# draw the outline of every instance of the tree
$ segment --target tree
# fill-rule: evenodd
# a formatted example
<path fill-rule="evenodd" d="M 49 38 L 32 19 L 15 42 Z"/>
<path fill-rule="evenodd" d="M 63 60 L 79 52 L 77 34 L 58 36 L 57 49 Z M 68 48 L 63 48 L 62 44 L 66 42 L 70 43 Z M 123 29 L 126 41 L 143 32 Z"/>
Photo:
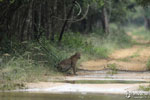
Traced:
<path fill-rule="evenodd" d="M 146 6 L 150 4 L 150 1 L 148 0 L 136 0 L 138 4 L 143 5 L 141 6 Z"/>
<path fill-rule="evenodd" d="M 143 8 L 144 12 L 145 24 L 146 27 L 149 31 L 150 29 L 150 12 L 149 14 L 150 10 L 150 7 L 148 6 Z"/>
<path fill-rule="evenodd" d="M 150 13 L 149 15 L 150 10 L 150 6 L 148 5 L 150 5 L 150 1 L 148 0 L 136 0 L 138 4 L 143 6 L 144 13 L 145 21 L 145 25 L 148 30 L 150 30 Z"/>
<path fill-rule="evenodd" d="M 74 7 L 75 3 L 76 0 L 73 0 L 72 3 L 72 5 L 68 13 L 65 21 L 63 25 L 61 30 L 59 40 L 59 44 L 61 42 L 64 31 L 67 24 L 68 20 L 70 17 Z"/>

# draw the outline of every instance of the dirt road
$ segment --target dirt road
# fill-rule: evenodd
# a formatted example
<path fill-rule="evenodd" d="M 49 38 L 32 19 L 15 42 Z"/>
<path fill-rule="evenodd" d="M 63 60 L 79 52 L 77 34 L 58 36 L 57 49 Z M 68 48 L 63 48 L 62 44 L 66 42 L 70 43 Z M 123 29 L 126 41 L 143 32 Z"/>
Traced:
<path fill-rule="evenodd" d="M 144 38 L 132 35 L 129 31 L 127 34 L 132 37 L 133 40 L 137 42 L 133 45 L 133 46 L 129 48 L 116 50 L 116 51 L 112 53 L 109 57 L 109 59 L 92 60 L 91 61 L 83 62 L 80 67 L 80 69 L 87 70 L 101 70 L 106 69 L 108 65 L 114 64 L 115 66 L 118 70 L 133 71 L 146 71 L 147 69 L 147 63 L 150 58 L 150 42 L 145 40 L 144 39 Z"/>

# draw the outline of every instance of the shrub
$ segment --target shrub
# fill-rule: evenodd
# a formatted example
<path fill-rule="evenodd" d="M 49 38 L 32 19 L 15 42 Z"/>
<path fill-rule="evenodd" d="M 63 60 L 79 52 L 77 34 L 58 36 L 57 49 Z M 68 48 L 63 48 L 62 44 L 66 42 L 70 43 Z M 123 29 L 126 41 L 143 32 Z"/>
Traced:
<path fill-rule="evenodd" d="M 118 68 L 117 70 L 117 66 L 114 62 L 114 64 L 109 64 L 108 63 L 107 68 L 111 70 L 112 71 L 107 72 L 112 75 L 114 74 L 117 74 Z"/>
<path fill-rule="evenodd" d="M 150 70 L 150 58 L 149 58 L 146 64 L 147 69 Z"/>

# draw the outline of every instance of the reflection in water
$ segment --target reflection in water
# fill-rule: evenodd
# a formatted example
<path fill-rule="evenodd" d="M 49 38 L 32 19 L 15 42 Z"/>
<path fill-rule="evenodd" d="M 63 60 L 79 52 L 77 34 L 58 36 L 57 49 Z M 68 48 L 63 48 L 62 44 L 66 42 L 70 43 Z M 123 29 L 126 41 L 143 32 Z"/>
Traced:
<path fill-rule="evenodd" d="M 0 100 L 128 100 L 126 97 L 125 99 L 125 95 L 118 95 L 102 94 L 56 94 L 40 93 L 22 93 L 24 92 L 18 93 L 11 93 L 7 92 L 9 93 L 0 93 Z M 131 99 L 133 98 L 129 99 L 130 100 L 134 100 L 136 99 Z M 142 100 L 144 100 L 143 98 Z"/>

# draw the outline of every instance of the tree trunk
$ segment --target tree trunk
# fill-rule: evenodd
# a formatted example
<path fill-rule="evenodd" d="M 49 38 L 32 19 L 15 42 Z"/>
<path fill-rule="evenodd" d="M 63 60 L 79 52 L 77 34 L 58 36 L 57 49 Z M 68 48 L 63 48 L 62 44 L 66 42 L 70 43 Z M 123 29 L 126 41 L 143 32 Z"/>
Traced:
<path fill-rule="evenodd" d="M 62 27 L 62 29 L 60 33 L 59 40 L 58 42 L 60 43 L 62 39 L 63 34 L 68 21 L 69 17 L 70 17 L 73 10 L 74 6 L 76 0 L 73 0 L 72 4 L 72 8 L 71 6 L 69 13 L 68 11 L 67 17 Z"/>
<path fill-rule="evenodd" d="M 145 25 L 148 30 L 150 30 L 150 18 L 145 18 Z"/>
<path fill-rule="evenodd" d="M 30 32 L 28 32 L 32 30 L 30 30 L 32 25 L 32 24 L 31 20 L 32 22 L 32 10 L 33 0 L 31 0 L 29 6 L 27 13 L 27 15 L 25 19 L 24 24 L 22 29 L 21 40 L 22 41 L 25 39 L 29 39 L 29 36 Z"/>
<path fill-rule="evenodd" d="M 51 41 L 54 41 L 55 40 L 54 36 L 55 38 L 55 26 L 56 18 L 55 20 L 52 16 L 57 16 L 57 5 L 58 1 L 56 0 L 55 0 L 52 14 L 51 13 L 51 38 L 50 36 Z"/>
<path fill-rule="evenodd" d="M 106 34 L 110 33 L 109 32 L 109 24 L 107 12 L 105 6 L 102 8 L 102 19 L 101 17 L 103 29 Z"/>
<path fill-rule="evenodd" d="M 41 29 L 40 31 L 41 27 L 41 17 L 42 13 L 41 15 L 42 11 L 42 2 L 44 1 L 39 1 L 35 0 L 34 5 L 33 19 L 33 25 L 32 23 L 33 27 L 33 33 L 31 37 L 33 37 L 31 38 L 35 40 L 39 40 L 39 39 L 41 35 L 40 36 L 41 32 Z"/>
<path fill-rule="evenodd" d="M 50 20 L 50 11 L 49 7 L 50 3 L 49 5 L 49 0 L 47 0 L 45 3 L 46 9 L 46 13 L 45 11 L 46 17 L 46 38 L 49 39 L 50 34 L 51 30 L 50 23 L 51 25 Z"/>

